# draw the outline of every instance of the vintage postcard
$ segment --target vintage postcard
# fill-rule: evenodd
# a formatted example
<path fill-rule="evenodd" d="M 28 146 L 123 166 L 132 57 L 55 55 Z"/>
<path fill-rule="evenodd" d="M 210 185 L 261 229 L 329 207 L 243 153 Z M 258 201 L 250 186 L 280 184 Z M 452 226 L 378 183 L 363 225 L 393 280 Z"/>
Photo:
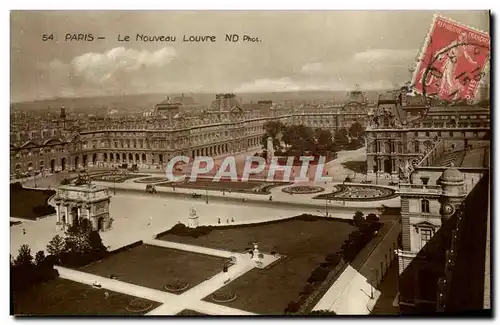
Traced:
<path fill-rule="evenodd" d="M 11 11 L 10 18 L 10 270 L 11 316 L 95 315 L 136 316 L 182 316 L 455 315 L 491 316 L 490 260 L 491 114 L 489 65 L 491 56 L 490 11 Z"/>

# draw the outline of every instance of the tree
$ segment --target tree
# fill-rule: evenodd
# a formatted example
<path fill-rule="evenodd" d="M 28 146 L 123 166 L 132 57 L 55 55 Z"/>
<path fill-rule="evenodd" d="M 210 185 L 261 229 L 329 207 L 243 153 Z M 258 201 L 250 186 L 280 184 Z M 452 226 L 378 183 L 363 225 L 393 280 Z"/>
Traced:
<path fill-rule="evenodd" d="M 28 244 L 22 244 L 18 251 L 18 255 L 14 261 L 14 266 L 18 267 L 19 266 L 23 266 L 25 267 L 30 266 L 34 266 L 33 263 L 33 257 L 31 254 L 31 250 Z"/>
<path fill-rule="evenodd" d="M 364 137 L 365 129 L 359 122 L 354 122 L 350 127 L 348 132 L 350 137 L 358 139 Z"/>
<path fill-rule="evenodd" d="M 35 256 L 35 262 L 37 266 L 38 266 L 42 265 L 45 261 L 45 255 L 44 251 L 41 250 L 37 252 Z"/>
<path fill-rule="evenodd" d="M 99 251 L 104 251 L 107 249 L 106 248 L 103 244 L 102 240 L 98 231 L 91 231 L 89 235 L 89 245 L 91 250 L 101 252 Z"/>
<path fill-rule="evenodd" d="M 83 219 L 77 224 L 70 226 L 66 232 L 66 249 L 71 252 L 85 253 L 91 250 L 90 242 L 89 238 L 92 231 L 92 225 L 88 219 Z"/>
<path fill-rule="evenodd" d="M 263 127 L 264 127 L 265 133 L 262 138 L 261 141 L 262 145 L 264 149 L 267 149 L 267 139 L 270 137 L 274 138 L 273 139 L 273 148 L 277 151 L 280 147 L 280 139 L 285 129 L 286 128 L 284 124 L 278 121 L 270 121 L 265 123 Z"/>
<path fill-rule="evenodd" d="M 360 211 L 356 211 L 353 217 L 354 224 L 358 227 L 364 224 L 365 219 L 364 218 L 364 214 Z"/>
<path fill-rule="evenodd" d="M 321 129 L 317 129 L 315 130 L 315 134 L 316 148 L 317 152 L 322 153 L 326 151 L 335 151 L 335 147 L 332 134 L 329 130 Z"/>
<path fill-rule="evenodd" d="M 348 133 L 347 129 L 343 128 L 339 129 L 335 132 L 335 134 L 334 139 L 335 143 L 338 147 L 342 148 L 348 145 L 349 143 Z"/>
<path fill-rule="evenodd" d="M 371 222 L 375 222 L 379 221 L 379 217 L 375 214 L 373 213 L 371 213 L 367 215 L 366 220 Z"/>
<path fill-rule="evenodd" d="M 52 239 L 48 244 L 46 247 L 47 252 L 51 255 L 58 256 L 65 250 L 66 242 L 65 244 L 65 239 L 60 236 L 61 235 L 57 235 L 52 238 Z"/>

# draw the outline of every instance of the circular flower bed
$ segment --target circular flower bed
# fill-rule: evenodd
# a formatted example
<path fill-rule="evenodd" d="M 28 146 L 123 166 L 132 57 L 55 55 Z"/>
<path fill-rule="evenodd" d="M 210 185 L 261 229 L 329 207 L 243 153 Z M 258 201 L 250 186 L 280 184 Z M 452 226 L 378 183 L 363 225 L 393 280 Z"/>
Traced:
<path fill-rule="evenodd" d="M 164 286 L 165 290 L 169 291 L 170 292 L 178 292 L 183 291 L 189 287 L 189 285 L 187 282 L 179 281 L 179 280 L 172 283 L 167 284 Z"/>
<path fill-rule="evenodd" d="M 162 182 L 166 182 L 169 180 L 165 177 L 145 177 L 147 178 L 143 178 L 133 181 L 136 183 L 155 183 Z"/>
<path fill-rule="evenodd" d="M 153 306 L 153 302 L 144 299 L 138 298 L 134 298 L 134 299 L 130 301 L 129 305 L 126 308 L 127 311 L 134 312 L 143 312 L 148 310 Z"/>
<path fill-rule="evenodd" d="M 323 192 L 325 189 L 323 187 L 317 186 L 303 186 L 300 185 L 296 186 L 291 186 L 283 188 L 282 191 L 286 193 L 297 194 L 309 194 Z"/>
<path fill-rule="evenodd" d="M 398 196 L 393 189 L 382 187 L 370 185 L 366 186 L 358 185 L 337 185 L 338 190 L 331 193 L 324 194 L 314 197 L 314 199 L 346 201 L 369 201 L 384 200 L 392 198 Z"/>
<path fill-rule="evenodd" d="M 229 302 L 234 301 L 237 297 L 235 293 L 230 291 L 222 291 L 214 293 L 211 295 L 211 299 L 216 302 Z"/>

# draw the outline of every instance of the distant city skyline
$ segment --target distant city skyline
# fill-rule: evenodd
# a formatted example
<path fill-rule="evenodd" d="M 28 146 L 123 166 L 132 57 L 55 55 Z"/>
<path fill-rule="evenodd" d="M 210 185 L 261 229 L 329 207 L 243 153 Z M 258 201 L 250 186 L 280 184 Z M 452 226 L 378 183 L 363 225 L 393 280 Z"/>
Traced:
<path fill-rule="evenodd" d="M 485 11 L 343 11 L 279 12 L 251 11 L 227 12 L 107 11 L 81 12 L 67 11 L 28 12 L 12 11 L 11 16 L 11 102 L 58 97 L 79 97 L 127 94 L 198 92 L 208 93 L 221 92 L 272 92 L 316 90 L 339 91 L 353 89 L 357 83 L 364 90 L 381 90 L 400 85 L 411 79 L 409 68 L 413 67 L 435 14 L 440 14 L 480 30 L 489 31 L 489 13 Z M 150 42 L 136 41 L 137 34 L 176 37 L 176 42 Z M 260 42 L 225 42 L 226 34 L 250 35 Z M 199 43 L 182 42 L 184 36 L 216 36 L 216 42 Z M 92 34 L 93 41 L 64 41 L 67 33 L 74 34 Z M 49 39 L 51 33 L 56 40 Z M 126 34 L 131 38 L 127 43 Z"/>

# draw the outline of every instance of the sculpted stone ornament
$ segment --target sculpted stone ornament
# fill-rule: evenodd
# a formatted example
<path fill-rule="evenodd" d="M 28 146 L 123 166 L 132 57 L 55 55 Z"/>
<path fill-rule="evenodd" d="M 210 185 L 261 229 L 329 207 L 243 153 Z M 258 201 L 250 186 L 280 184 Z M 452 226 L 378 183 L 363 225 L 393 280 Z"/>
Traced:
<path fill-rule="evenodd" d="M 399 166 L 400 174 L 399 172 L 399 177 L 401 181 L 405 182 L 409 182 L 410 180 L 411 173 L 412 173 L 414 169 L 406 160 L 406 162 L 403 168 L 403 166 Z"/>

